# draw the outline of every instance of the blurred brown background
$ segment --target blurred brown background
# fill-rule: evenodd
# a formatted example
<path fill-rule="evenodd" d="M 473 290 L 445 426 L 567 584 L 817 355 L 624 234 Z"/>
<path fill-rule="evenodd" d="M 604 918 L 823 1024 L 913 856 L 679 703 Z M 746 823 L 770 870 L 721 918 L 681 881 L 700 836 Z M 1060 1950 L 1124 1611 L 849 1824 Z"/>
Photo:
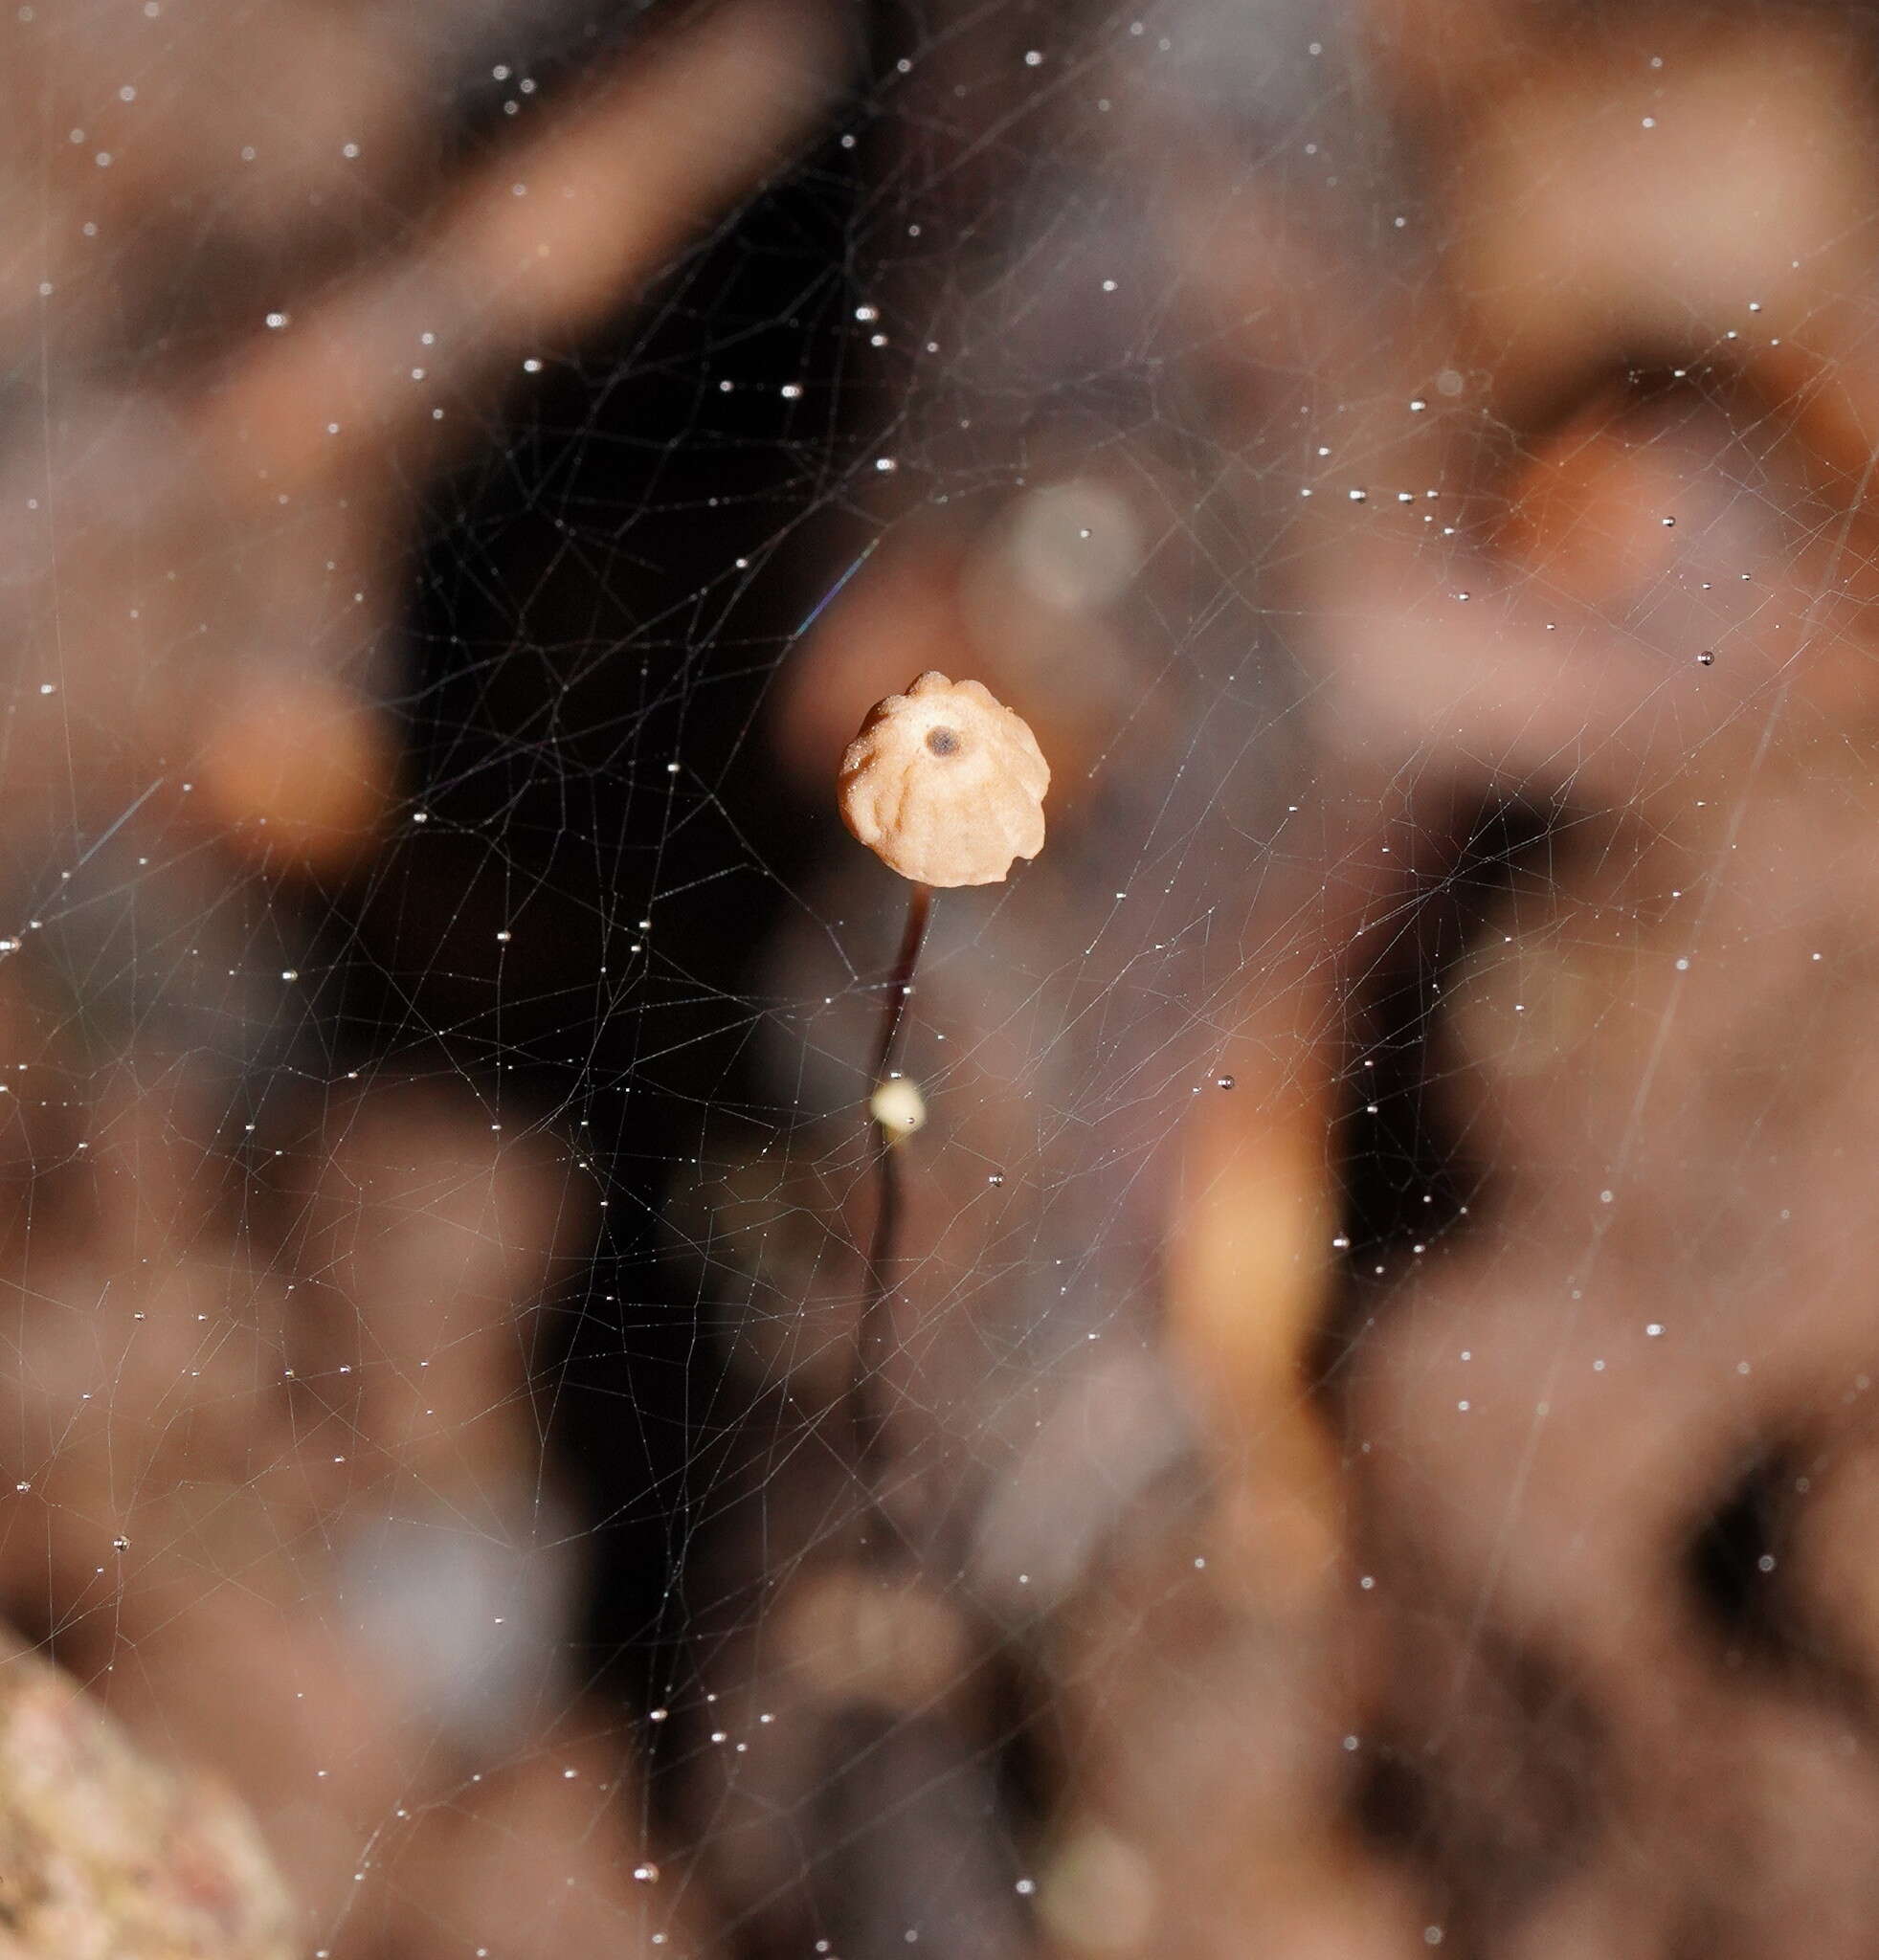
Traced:
<path fill-rule="evenodd" d="M 1864 1955 L 1879 1901 L 1879 1460 L 1867 1410 L 1876 1367 L 1872 457 L 1879 454 L 1879 49 L 1863 8 L 1170 1 L 1153 9 L 744 0 L 705 8 L 35 0 L 0 19 L 0 1949 L 38 1954 L 1241 1956 Z M 916 976 L 905 1050 L 930 1121 L 903 1149 L 865 1463 L 846 1419 L 880 1177 L 862 1105 L 906 895 L 835 820 L 834 761 L 868 704 L 928 666 L 982 679 L 1030 719 L 1053 765 L 1049 844 L 1005 886 L 944 894 Z"/>

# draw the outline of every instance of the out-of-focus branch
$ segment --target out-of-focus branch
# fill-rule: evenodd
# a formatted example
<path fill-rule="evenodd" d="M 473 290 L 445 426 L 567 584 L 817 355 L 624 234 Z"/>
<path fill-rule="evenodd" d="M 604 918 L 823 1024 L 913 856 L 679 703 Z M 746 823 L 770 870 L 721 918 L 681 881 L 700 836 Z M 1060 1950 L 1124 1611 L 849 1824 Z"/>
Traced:
<path fill-rule="evenodd" d="M 359 458 L 389 469 L 396 453 L 428 446 L 436 434 L 438 398 L 482 381 L 522 350 L 593 328 L 634 284 L 653 277 L 666 255 L 770 167 L 805 130 L 832 89 L 840 65 L 833 22 L 825 9 L 793 0 L 746 0 L 714 15 L 678 45 L 648 60 L 639 49 L 533 144 L 487 164 L 448 207 L 413 257 L 364 277 L 247 359 L 213 412 L 213 435 L 229 447 L 237 482 L 264 478 L 270 497 L 302 479 L 332 476 Z"/>

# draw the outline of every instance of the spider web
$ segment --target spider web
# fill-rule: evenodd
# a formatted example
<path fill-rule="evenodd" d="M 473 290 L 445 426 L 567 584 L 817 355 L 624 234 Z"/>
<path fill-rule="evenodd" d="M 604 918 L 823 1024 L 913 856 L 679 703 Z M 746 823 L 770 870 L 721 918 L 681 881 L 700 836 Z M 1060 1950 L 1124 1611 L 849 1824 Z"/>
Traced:
<path fill-rule="evenodd" d="M 295 1897 L 295 1949 L 338 1954 L 1004 1954 L 1779 1951 L 1804 1904 L 1813 1952 L 1859 1952 L 1875 1893 L 1868 1217 L 1871 46 L 1850 10 L 1324 8 L 884 6 L 861 14 L 453 9 L 184 18 L 156 5 L 16 11 L 5 276 L 8 679 L 0 1079 L 10 1356 L 6 1613 L 160 1755 L 222 1778 L 255 1812 Z M 834 765 L 867 706 L 928 668 L 983 680 L 1029 719 L 1053 767 L 1046 848 L 1001 884 L 939 893 L 894 1055 L 926 1123 L 890 1146 L 866 1112 L 909 894 L 837 820 Z"/>

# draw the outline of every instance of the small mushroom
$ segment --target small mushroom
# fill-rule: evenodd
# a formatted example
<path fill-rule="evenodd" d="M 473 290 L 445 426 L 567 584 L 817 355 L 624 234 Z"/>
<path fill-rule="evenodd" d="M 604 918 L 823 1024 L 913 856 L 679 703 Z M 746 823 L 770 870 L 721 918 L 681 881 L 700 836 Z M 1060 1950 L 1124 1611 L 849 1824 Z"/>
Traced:
<path fill-rule="evenodd" d="M 1051 773 L 1028 724 L 974 679 L 956 682 L 933 670 L 917 678 L 905 694 L 890 695 L 872 707 L 843 756 L 838 782 L 840 813 L 851 833 L 899 874 L 922 886 L 953 887 L 999 882 L 1008 875 L 1014 858 L 1034 858 L 1043 846 L 1045 828 L 1042 802 Z"/>
<path fill-rule="evenodd" d="M 925 1099 L 918 1085 L 904 1076 L 896 1075 L 878 1084 L 870 1098 L 869 1113 L 891 1142 L 911 1134 L 926 1124 L 927 1116 Z"/>

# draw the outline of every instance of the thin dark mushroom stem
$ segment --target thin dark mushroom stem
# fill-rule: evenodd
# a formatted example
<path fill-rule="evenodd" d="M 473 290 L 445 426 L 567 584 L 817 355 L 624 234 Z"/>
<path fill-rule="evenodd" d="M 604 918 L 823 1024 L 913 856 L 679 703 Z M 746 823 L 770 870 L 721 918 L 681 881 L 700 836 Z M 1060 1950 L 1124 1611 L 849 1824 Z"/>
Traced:
<path fill-rule="evenodd" d="M 929 924 L 934 894 L 932 886 L 915 882 L 909 885 L 909 903 L 900 949 L 884 1006 L 883 1027 L 873 1077 L 875 1086 L 889 1079 L 903 1028 L 906 1001 L 911 991 L 913 976 Z"/>
<path fill-rule="evenodd" d="M 875 1525 L 881 1524 L 880 1481 L 884 1457 L 885 1411 L 879 1392 L 879 1365 L 890 1335 L 885 1271 L 897 1231 L 901 1192 L 899 1139 L 883 1131 L 876 1144 L 878 1197 L 866 1263 L 865 1291 L 857 1329 L 850 1404 L 857 1466 L 869 1489 Z M 899 952 L 884 1002 L 882 1028 L 870 1091 L 892 1079 L 906 1021 L 906 1008 L 931 915 L 933 888 L 916 881 L 910 884 L 908 907 Z"/>

